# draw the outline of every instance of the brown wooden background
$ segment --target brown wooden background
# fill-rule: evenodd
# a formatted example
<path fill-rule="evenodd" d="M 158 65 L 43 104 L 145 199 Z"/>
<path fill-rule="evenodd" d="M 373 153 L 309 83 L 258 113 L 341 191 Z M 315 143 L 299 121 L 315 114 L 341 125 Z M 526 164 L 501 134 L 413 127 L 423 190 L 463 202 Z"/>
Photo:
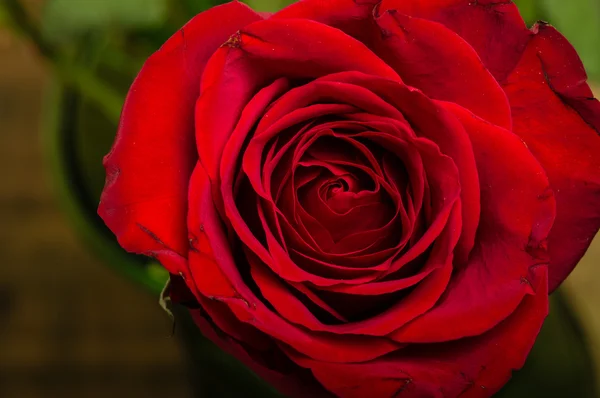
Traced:
<path fill-rule="evenodd" d="M 0 397 L 110 397 L 189 397 L 179 348 L 171 335 L 171 323 L 157 304 L 157 300 L 119 277 L 86 253 L 60 212 L 46 179 L 38 133 L 40 118 L 42 93 L 47 74 L 33 51 L 4 31 L 0 31 Z"/>
<path fill-rule="evenodd" d="M 190 397 L 183 369 L 180 349 L 170 336 L 171 324 L 159 307 L 156 300 L 119 277 L 86 253 L 60 212 L 46 179 L 38 135 L 42 94 L 47 74 L 34 52 L 6 32 L 0 30 L 0 397 L 108 397 Z M 596 239 L 594 247 L 566 284 L 591 337 L 590 347 L 600 359 L 600 239 Z"/>

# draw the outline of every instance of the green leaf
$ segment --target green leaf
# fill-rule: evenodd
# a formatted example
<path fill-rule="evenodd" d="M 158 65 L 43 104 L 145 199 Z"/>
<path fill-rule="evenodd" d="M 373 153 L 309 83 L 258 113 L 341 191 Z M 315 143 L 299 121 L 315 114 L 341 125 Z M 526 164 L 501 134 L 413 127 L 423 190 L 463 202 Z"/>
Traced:
<path fill-rule="evenodd" d="M 45 6 L 42 18 L 42 32 L 47 39 L 56 42 L 72 41 L 73 39 L 92 31 L 101 31 L 118 27 L 131 29 L 157 26 L 163 23 L 167 16 L 167 0 L 49 0 Z"/>
<path fill-rule="evenodd" d="M 555 26 L 575 47 L 582 59 L 589 75 L 593 78 L 600 79 L 600 4 L 599 0 L 539 0 L 540 9 L 547 17 L 548 22 Z"/>

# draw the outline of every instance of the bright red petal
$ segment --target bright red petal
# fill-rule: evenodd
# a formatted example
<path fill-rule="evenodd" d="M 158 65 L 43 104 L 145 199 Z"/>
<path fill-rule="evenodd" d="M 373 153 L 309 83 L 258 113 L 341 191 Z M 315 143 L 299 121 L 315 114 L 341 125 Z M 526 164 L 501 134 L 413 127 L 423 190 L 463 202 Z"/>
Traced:
<path fill-rule="evenodd" d="M 201 74 L 208 59 L 232 33 L 261 18 L 249 8 L 238 2 L 233 2 L 209 10 L 195 17 L 166 43 L 147 61 L 130 90 L 125 104 L 117 137 L 114 145 L 104 162 L 107 172 L 106 184 L 98 212 L 109 228 L 114 232 L 122 246 L 129 251 L 157 256 L 172 273 L 178 273 L 187 255 L 186 214 L 188 181 L 197 158 L 194 143 L 194 106 L 199 91 Z"/>

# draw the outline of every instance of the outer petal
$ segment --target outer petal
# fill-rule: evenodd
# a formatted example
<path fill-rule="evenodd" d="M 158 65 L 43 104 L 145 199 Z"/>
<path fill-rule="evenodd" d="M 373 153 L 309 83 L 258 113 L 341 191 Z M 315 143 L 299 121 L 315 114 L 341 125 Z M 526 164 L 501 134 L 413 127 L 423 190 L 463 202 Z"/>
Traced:
<path fill-rule="evenodd" d="M 178 32 L 147 61 L 129 92 L 123 112 L 116 141 L 104 162 L 107 172 L 107 178 L 99 209 L 99 213 L 109 228 L 114 232 L 122 246 L 129 251 L 157 256 L 172 273 L 177 273 L 186 256 L 187 245 L 186 226 L 187 188 L 190 175 L 197 158 L 194 143 L 194 105 L 198 95 L 201 74 L 208 59 L 221 44 L 235 31 L 261 18 L 249 8 L 238 2 L 233 2 L 209 10 L 197 16 Z"/>
<path fill-rule="evenodd" d="M 296 19 L 296 18 L 313 20 L 336 28 L 357 39 L 366 44 L 370 44 L 375 25 L 372 17 L 374 8 L 382 0 L 329 0 L 325 1 L 315 0 L 301 0 L 294 3 L 274 14 L 271 18 L 276 19 L 282 18 L 289 19 Z"/>
<path fill-rule="evenodd" d="M 258 90 L 280 77 L 303 79 L 311 79 L 332 73 L 353 70 L 399 80 L 397 74 L 384 62 L 369 50 L 365 45 L 340 31 L 312 21 L 296 19 L 287 21 L 271 19 L 252 24 L 230 38 L 226 45 L 219 49 L 211 59 L 202 78 L 202 92 L 196 108 L 197 121 L 196 132 L 199 155 L 211 179 L 217 181 L 221 153 L 245 106 Z"/>
<path fill-rule="evenodd" d="M 373 43 L 374 51 L 394 68 L 406 84 L 418 88 L 432 98 L 456 103 L 470 110 L 481 118 L 508 129 L 512 128 L 509 103 L 504 92 L 495 79 L 482 63 L 474 49 L 454 32 L 439 23 L 420 18 L 411 17 L 400 12 L 393 8 L 387 9 L 382 5 L 378 10 L 376 21 L 383 38 Z"/>
<path fill-rule="evenodd" d="M 443 24 L 458 34 L 476 50 L 484 64 L 498 81 L 502 81 L 512 70 L 518 61 L 528 39 L 528 30 L 515 4 L 509 0 L 382 0 L 381 9 L 394 9 L 409 16 L 433 20 Z"/>
<path fill-rule="evenodd" d="M 600 227 L 600 104 L 594 97 L 586 82 L 587 76 L 576 52 L 566 39 L 550 26 L 541 23 L 532 29 L 533 34 L 520 62 L 503 85 L 511 102 L 514 119 L 514 132 L 522 138 L 546 171 L 557 201 L 557 217 L 549 237 L 548 248 L 551 260 L 549 270 L 550 291 L 554 290 L 568 275 L 583 255 Z"/>
<path fill-rule="evenodd" d="M 376 397 L 430 397 L 441 398 L 468 397 L 488 397 L 497 392 L 510 378 L 511 371 L 522 367 L 540 329 L 548 310 L 547 270 L 544 265 L 531 270 L 532 295 L 528 295 L 511 316 L 492 330 L 480 336 L 443 344 L 409 347 L 397 352 L 369 362 L 354 364 L 350 363 L 336 364 L 312 360 L 288 349 L 288 355 L 301 366 L 311 369 L 316 379 L 330 391 L 338 396 L 349 398 Z"/>
<path fill-rule="evenodd" d="M 479 58 L 477 51 L 455 32 L 444 26 L 446 21 L 433 21 L 426 12 L 423 16 L 414 13 L 432 3 L 439 5 L 439 1 L 428 1 L 423 5 L 418 7 L 411 5 L 415 1 L 384 1 L 380 2 L 370 1 L 335 0 L 329 1 L 305 0 L 294 4 L 275 14 L 272 18 L 302 18 L 311 19 L 337 28 L 363 42 L 390 65 L 407 84 L 419 89 L 432 98 L 459 103 L 481 117 L 505 128 L 511 128 L 510 109 L 505 95 L 494 77 Z M 484 16 L 475 13 L 482 21 L 469 21 L 468 26 L 474 23 L 478 26 L 488 24 L 490 17 L 487 12 Z M 491 36 L 497 32 L 485 30 L 486 35 Z M 527 37 L 527 29 L 523 27 L 525 41 Z M 477 7 L 485 11 L 490 7 Z M 448 3 L 449 9 L 456 6 Z M 475 37 L 479 39 L 479 31 Z M 463 3 L 455 0 L 454 3 Z M 462 15 L 459 11 L 457 17 Z"/>
<path fill-rule="evenodd" d="M 444 296 L 432 310 L 397 331 L 391 337 L 400 342 L 440 342 L 478 335 L 489 330 L 511 314 L 532 290 L 528 277 L 531 268 L 548 262 L 544 244 L 555 216 L 555 202 L 542 168 L 517 137 L 509 132 L 482 120 L 455 104 L 445 103 L 445 107 L 454 113 L 463 124 L 471 138 L 478 167 L 481 189 L 481 216 L 476 244 L 467 265 L 454 276 Z"/>

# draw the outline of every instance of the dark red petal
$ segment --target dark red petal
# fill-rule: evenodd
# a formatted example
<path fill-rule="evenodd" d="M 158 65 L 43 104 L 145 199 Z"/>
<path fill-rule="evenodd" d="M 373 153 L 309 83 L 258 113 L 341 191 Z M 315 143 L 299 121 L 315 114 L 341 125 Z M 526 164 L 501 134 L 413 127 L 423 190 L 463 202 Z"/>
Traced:
<path fill-rule="evenodd" d="M 262 161 L 264 152 L 269 156 L 266 150 L 271 140 L 281 137 L 281 133 L 291 127 L 304 122 L 308 124 L 296 132 L 280 150 L 282 154 L 295 146 L 297 140 L 311 130 L 311 120 L 328 115 L 342 115 L 354 112 L 358 109 L 351 105 L 331 103 L 332 104 L 316 104 L 292 110 L 271 124 L 264 121 L 271 119 L 268 114 L 264 115 L 258 125 L 253 137 L 243 155 L 243 166 L 245 174 L 249 177 L 256 192 L 265 199 L 270 200 L 272 195 L 277 200 L 285 184 L 280 184 L 277 192 L 270 192 L 270 188 L 266 181 L 266 172 L 273 169 L 274 165 Z M 285 179 L 291 176 L 293 158 L 283 158 L 283 160 L 288 162 L 283 178 Z M 281 161 L 283 157 L 277 157 L 269 161 L 277 160 Z"/>
<path fill-rule="evenodd" d="M 269 110 L 258 127 L 258 137 L 266 140 L 264 131 L 293 111 L 315 104 L 348 104 L 374 115 L 404 120 L 401 112 L 366 88 L 360 85 L 350 84 L 334 78 L 339 74 L 332 74 L 293 89 L 280 98 Z"/>
<path fill-rule="evenodd" d="M 310 330 L 326 330 L 327 326 L 322 323 L 307 307 L 301 300 L 292 294 L 291 287 L 285 283 L 266 267 L 258 263 L 255 263 L 251 265 L 251 272 L 252 276 L 263 296 L 274 308 L 282 317 L 295 324 L 306 327 Z M 338 317 L 343 319 L 343 317 L 333 310 Z"/>
<path fill-rule="evenodd" d="M 188 181 L 197 157 L 194 147 L 194 105 L 198 95 L 201 74 L 207 61 L 217 48 L 235 31 L 261 18 L 248 7 L 238 2 L 234 2 L 208 10 L 194 18 L 162 46 L 145 64 L 130 90 L 124 107 L 117 137 L 112 149 L 104 161 L 107 172 L 107 179 L 98 212 L 110 229 L 114 232 L 122 246 L 129 251 L 157 256 L 172 273 L 178 273 L 187 255 L 186 210 Z"/>
<path fill-rule="evenodd" d="M 380 296 L 406 288 L 417 283 L 415 288 L 408 296 L 377 315 L 361 321 L 338 325 L 332 325 L 324 324 L 311 313 L 302 302 L 291 294 L 288 286 L 274 274 L 270 272 L 259 264 L 254 264 L 252 268 L 252 274 L 263 295 L 283 317 L 310 330 L 344 335 L 349 334 L 358 334 L 376 336 L 384 336 L 423 314 L 435 304 L 443 293 L 450 279 L 452 271 L 452 257 L 451 252 L 456 244 L 458 237 L 455 231 L 460 230 L 460 206 L 455 206 L 451 219 L 441 237 L 437 241 L 422 276 L 416 276 L 414 280 L 394 281 L 378 283 L 373 283 L 371 291 L 357 287 L 357 291 L 334 286 L 333 288 L 321 287 L 317 290 L 336 292 L 343 300 L 346 294 L 358 294 L 363 296 L 359 300 L 368 301 L 373 299 L 365 296 L 373 296 L 378 288 Z"/>
<path fill-rule="evenodd" d="M 270 230 L 266 227 L 265 232 L 269 254 L 266 257 L 263 252 L 264 248 L 254 239 L 250 239 L 245 233 L 245 228 L 240 224 L 235 225 L 244 235 L 242 238 L 250 248 L 260 256 L 264 256 L 260 259 L 265 262 L 275 273 L 287 281 L 292 282 L 309 282 L 318 286 L 330 286 L 340 284 L 360 284 L 374 279 L 376 275 L 372 271 L 371 273 L 363 272 L 357 276 L 351 279 L 344 279 L 340 277 L 341 270 L 334 270 L 334 275 L 322 276 L 304 269 L 290 257 L 290 253 L 286 252 L 282 246 L 277 241 Z"/>
<path fill-rule="evenodd" d="M 260 214 L 266 242 L 266 246 L 261 243 L 242 217 L 233 199 L 231 192 L 231 174 L 224 174 L 223 179 L 222 190 L 225 207 L 225 211 L 231 224 L 239 237 L 258 257 L 279 275 L 288 281 L 297 282 L 301 282 L 310 281 L 319 285 L 332 285 L 340 283 L 340 280 L 313 274 L 298 266 L 290 257 L 285 248 L 278 240 L 273 231 L 270 229 L 264 213 Z M 350 283 L 361 283 L 361 281 L 372 279 L 375 276 L 363 276 L 363 277 L 345 282 Z M 248 168 L 253 172 L 260 167 L 258 161 L 261 155 L 257 155 L 255 165 Z M 260 175 L 257 175 L 257 190 L 262 192 L 260 181 Z M 246 157 L 251 156 L 252 151 L 246 150 Z M 258 206 L 258 212 L 263 211 L 262 206 Z M 356 274 L 355 270 L 348 269 L 347 271 L 352 271 Z M 288 199 L 287 204 L 294 201 Z M 228 152 L 229 144 L 226 149 L 226 153 L 230 153 Z M 246 200 L 252 200 L 252 198 L 246 198 Z"/>
<path fill-rule="evenodd" d="M 547 271 L 545 265 L 530 270 L 531 292 L 508 318 L 489 332 L 479 336 L 445 344 L 409 346 L 397 352 L 369 362 L 355 364 L 343 363 L 334 364 L 314 360 L 284 347 L 285 352 L 298 364 L 311 370 L 318 381 L 327 389 L 336 395 L 351 398 L 404 396 L 411 397 L 452 398 L 457 397 L 488 397 L 497 392 L 509 379 L 512 371 L 522 367 L 540 329 L 548 310 Z"/>
<path fill-rule="evenodd" d="M 563 36 L 550 26 L 541 24 L 533 28 L 533 35 L 520 62 L 503 85 L 513 106 L 514 132 L 521 137 L 546 171 L 557 201 L 557 218 L 549 236 L 548 247 L 551 260 L 549 268 L 550 291 L 554 290 L 568 275 L 583 255 L 600 227 L 600 103 L 595 99 L 586 81 L 587 77 L 582 64 L 573 48 Z"/>
<path fill-rule="evenodd" d="M 308 20 L 295 19 L 291 20 L 271 19 L 252 24 L 242 30 L 239 45 L 242 50 L 272 65 L 272 71 L 266 73 L 284 73 L 299 77 L 316 77 L 347 70 L 355 70 L 395 80 L 399 79 L 397 74 L 362 43 L 340 31 L 323 24 Z M 338 44 L 332 47 L 327 44 Z"/>
<path fill-rule="evenodd" d="M 275 14 L 272 18 L 278 19 L 297 18 L 310 19 L 339 29 L 361 41 L 394 68 L 406 83 L 420 89 L 433 98 L 456 102 L 484 118 L 506 128 L 510 128 L 510 110 L 505 96 L 496 82 L 498 78 L 504 78 L 516 63 L 527 40 L 527 29 L 514 5 L 504 1 L 439 0 L 430 1 L 414 0 L 364 1 L 340 0 L 321 1 L 317 0 L 304 0 L 296 3 Z"/>
<path fill-rule="evenodd" d="M 378 10 L 379 14 L 376 21 L 384 36 L 373 44 L 374 51 L 393 67 L 407 85 L 418 88 L 431 98 L 453 102 L 463 106 L 482 118 L 509 130 L 512 126 L 510 108 L 505 94 L 499 84 L 482 63 L 474 49 L 454 32 L 437 22 L 407 16 L 393 9 L 389 9 L 382 5 Z"/>
<path fill-rule="evenodd" d="M 458 239 L 458 236 L 455 231 L 460 229 L 460 206 L 456 203 L 445 228 L 435 243 L 425 262 L 420 269 L 412 275 L 395 279 L 399 275 L 394 274 L 384 279 L 355 286 L 349 285 L 332 286 L 324 289 L 324 290 L 355 295 L 375 295 L 391 293 L 412 286 L 426 278 L 431 274 L 442 268 L 449 266 L 452 270 L 452 252 Z M 403 300 L 403 307 L 405 312 L 409 312 L 411 303 L 417 303 L 422 300 L 422 296 L 417 300 L 413 297 Z M 443 284 L 437 294 L 442 293 L 445 286 Z M 420 293 L 416 292 L 415 296 L 419 296 Z"/>
<path fill-rule="evenodd" d="M 381 2 L 381 0 L 329 0 L 325 1 L 315 0 L 300 0 L 281 10 L 272 16 L 273 19 L 283 18 L 288 19 L 310 19 L 339 29 L 363 42 L 368 44 L 373 23 L 372 17 L 373 13 L 373 9 L 376 4 Z"/>
<path fill-rule="evenodd" d="M 380 5 L 380 12 L 387 9 L 394 9 L 409 16 L 432 20 L 441 23 L 455 32 L 472 46 L 478 54 L 485 66 L 498 81 L 502 81 L 512 70 L 517 63 L 528 40 L 529 33 L 516 5 L 512 1 L 502 0 L 384 0 Z"/>
<path fill-rule="evenodd" d="M 320 333 L 311 333 L 290 323 L 269 308 L 256 295 L 241 275 L 241 271 L 247 264 L 236 262 L 213 200 L 211 182 L 202 165 L 198 163 L 191 177 L 189 201 L 188 228 L 190 236 L 189 269 L 182 270 L 182 276 L 199 301 L 203 296 L 226 304 L 232 312 L 236 320 L 253 326 L 264 333 L 302 353 L 318 360 L 337 362 L 359 362 L 369 360 L 396 350 L 400 345 L 386 339 L 363 336 L 336 336 Z M 226 317 L 221 320 L 226 323 Z M 236 325 L 229 325 L 234 329 Z"/>
<path fill-rule="evenodd" d="M 316 78 L 323 75 L 348 70 L 356 70 L 398 80 L 397 74 L 363 44 L 338 30 L 312 21 L 304 20 L 280 20 L 270 19 L 249 25 L 231 37 L 229 41 L 217 51 L 208 63 L 202 78 L 202 91 L 196 107 L 196 135 L 199 155 L 212 181 L 218 182 L 218 169 L 223 148 L 235 126 L 244 107 L 260 88 L 283 76 L 290 78 Z M 322 45 L 313 45 L 318 42 Z"/>
<path fill-rule="evenodd" d="M 353 72 L 347 72 L 329 76 L 323 79 L 346 82 L 366 87 L 402 111 L 404 115 L 411 123 L 417 135 L 430 139 L 438 145 L 442 153 L 452 158 L 458 169 L 460 177 L 463 225 L 460 240 L 457 247 L 455 261 L 463 264 L 472 248 L 479 220 L 480 206 L 480 190 L 475 161 L 471 144 L 463 126 L 448 112 L 417 90 L 412 89 L 402 84 Z M 421 206 L 421 199 L 417 199 L 414 206 Z"/>
<path fill-rule="evenodd" d="M 324 324 L 311 313 L 301 301 L 292 295 L 288 286 L 273 273 L 262 267 L 256 265 L 252 267 L 252 275 L 266 300 L 270 302 L 276 311 L 291 322 L 316 332 L 325 332 L 340 335 L 352 336 L 353 335 L 384 336 L 405 324 L 430 309 L 443 293 L 452 273 L 451 257 L 446 256 L 446 260 L 442 263 L 434 265 L 433 270 L 421 281 L 405 300 L 401 300 L 379 314 L 360 321 L 337 325 Z M 366 301 L 371 298 L 364 296 L 360 300 Z M 396 291 L 402 288 L 396 285 Z"/>
<path fill-rule="evenodd" d="M 456 208 L 456 204 L 460 197 L 460 184 L 457 169 L 452 159 L 440 153 L 439 148 L 432 142 L 423 138 L 417 138 L 413 144 L 413 150 L 420 153 L 422 158 L 425 172 L 422 178 L 430 188 L 425 196 L 432 201 L 429 209 L 423 208 L 424 215 L 428 218 L 429 223 L 424 234 L 405 252 L 394 261 L 391 267 L 383 273 L 388 276 L 399 270 L 406 264 L 424 253 L 435 241 L 447 226 L 453 212 L 461 211 L 460 207 Z M 462 221 L 457 225 L 453 225 L 451 251 L 459 239 L 462 225 Z M 393 151 L 398 149 L 393 141 L 385 142 L 385 140 L 380 143 Z M 379 141 L 379 137 L 373 135 L 372 139 Z M 431 214 L 426 213 L 431 210 Z"/>
<path fill-rule="evenodd" d="M 459 353 L 463 350 L 467 351 L 463 358 L 463 363 L 472 365 L 468 368 L 471 374 L 472 382 L 469 389 L 463 392 L 464 398 L 477 397 L 486 397 L 495 393 L 508 382 L 513 371 L 521 368 L 533 346 L 544 320 L 548 313 L 548 269 L 544 265 L 530 269 L 527 281 L 532 287 L 535 295 L 527 295 L 517 309 L 504 321 L 490 332 L 475 338 L 473 342 L 464 341 L 465 347 L 457 347 L 455 352 Z M 478 358 L 484 358 L 485 362 L 482 366 L 474 366 Z M 469 350 L 468 345 L 474 346 Z"/>
<path fill-rule="evenodd" d="M 313 258 L 314 253 L 295 249 L 290 249 L 290 255 L 295 262 L 304 269 L 309 270 L 314 273 L 327 276 L 335 280 L 335 283 L 326 284 L 329 286 L 341 285 L 345 286 L 349 281 L 359 277 L 367 276 L 370 278 L 361 279 L 362 284 L 377 277 L 379 272 L 388 268 L 390 262 L 389 257 L 397 250 L 393 249 L 371 254 L 352 254 L 348 257 L 344 255 L 319 254 L 319 258 Z M 341 263 L 345 265 L 339 265 L 335 263 Z M 355 283 L 351 285 L 359 285 Z"/>
<path fill-rule="evenodd" d="M 243 177 L 239 171 L 239 161 L 240 151 L 248 138 L 254 134 L 253 130 L 256 124 L 263 116 L 265 111 L 273 101 L 289 89 L 289 81 L 283 77 L 274 81 L 257 92 L 244 106 L 238 121 L 223 147 L 219 149 L 223 152 L 218 156 L 220 163 L 218 166 L 219 176 L 221 180 L 221 186 L 216 189 L 216 181 L 212 179 L 214 195 L 217 199 L 215 202 L 219 210 L 221 210 L 220 206 L 235 206 L 235 200 L 234 187 L 236 183 L 236 173 L 238 179 Z M 223 209 L 223 216 L 226 214 Z"/>
<path fill-rule="evenodd" d="M 507 131 L 481 120 L 468 111 L 454 104 L 446 103 L 445 107 L 454 113 L 463 124 L 471 139 L 478 167 L 481 188 L 481 218 L 475 247 L 466 266 L 455 275 L 442 299 L 432 310 L 396 332 L 391 337 L 401 342 L 434 342 L 447 341 L 480 334 L 492 328 L 512 313 L 527 294 L 531 294 L 531 285 L 526 281 L 531 268 L 548 261 L 543 247 L 555 216 L 555 203 L 542 168 L 518 137 Z"/>

